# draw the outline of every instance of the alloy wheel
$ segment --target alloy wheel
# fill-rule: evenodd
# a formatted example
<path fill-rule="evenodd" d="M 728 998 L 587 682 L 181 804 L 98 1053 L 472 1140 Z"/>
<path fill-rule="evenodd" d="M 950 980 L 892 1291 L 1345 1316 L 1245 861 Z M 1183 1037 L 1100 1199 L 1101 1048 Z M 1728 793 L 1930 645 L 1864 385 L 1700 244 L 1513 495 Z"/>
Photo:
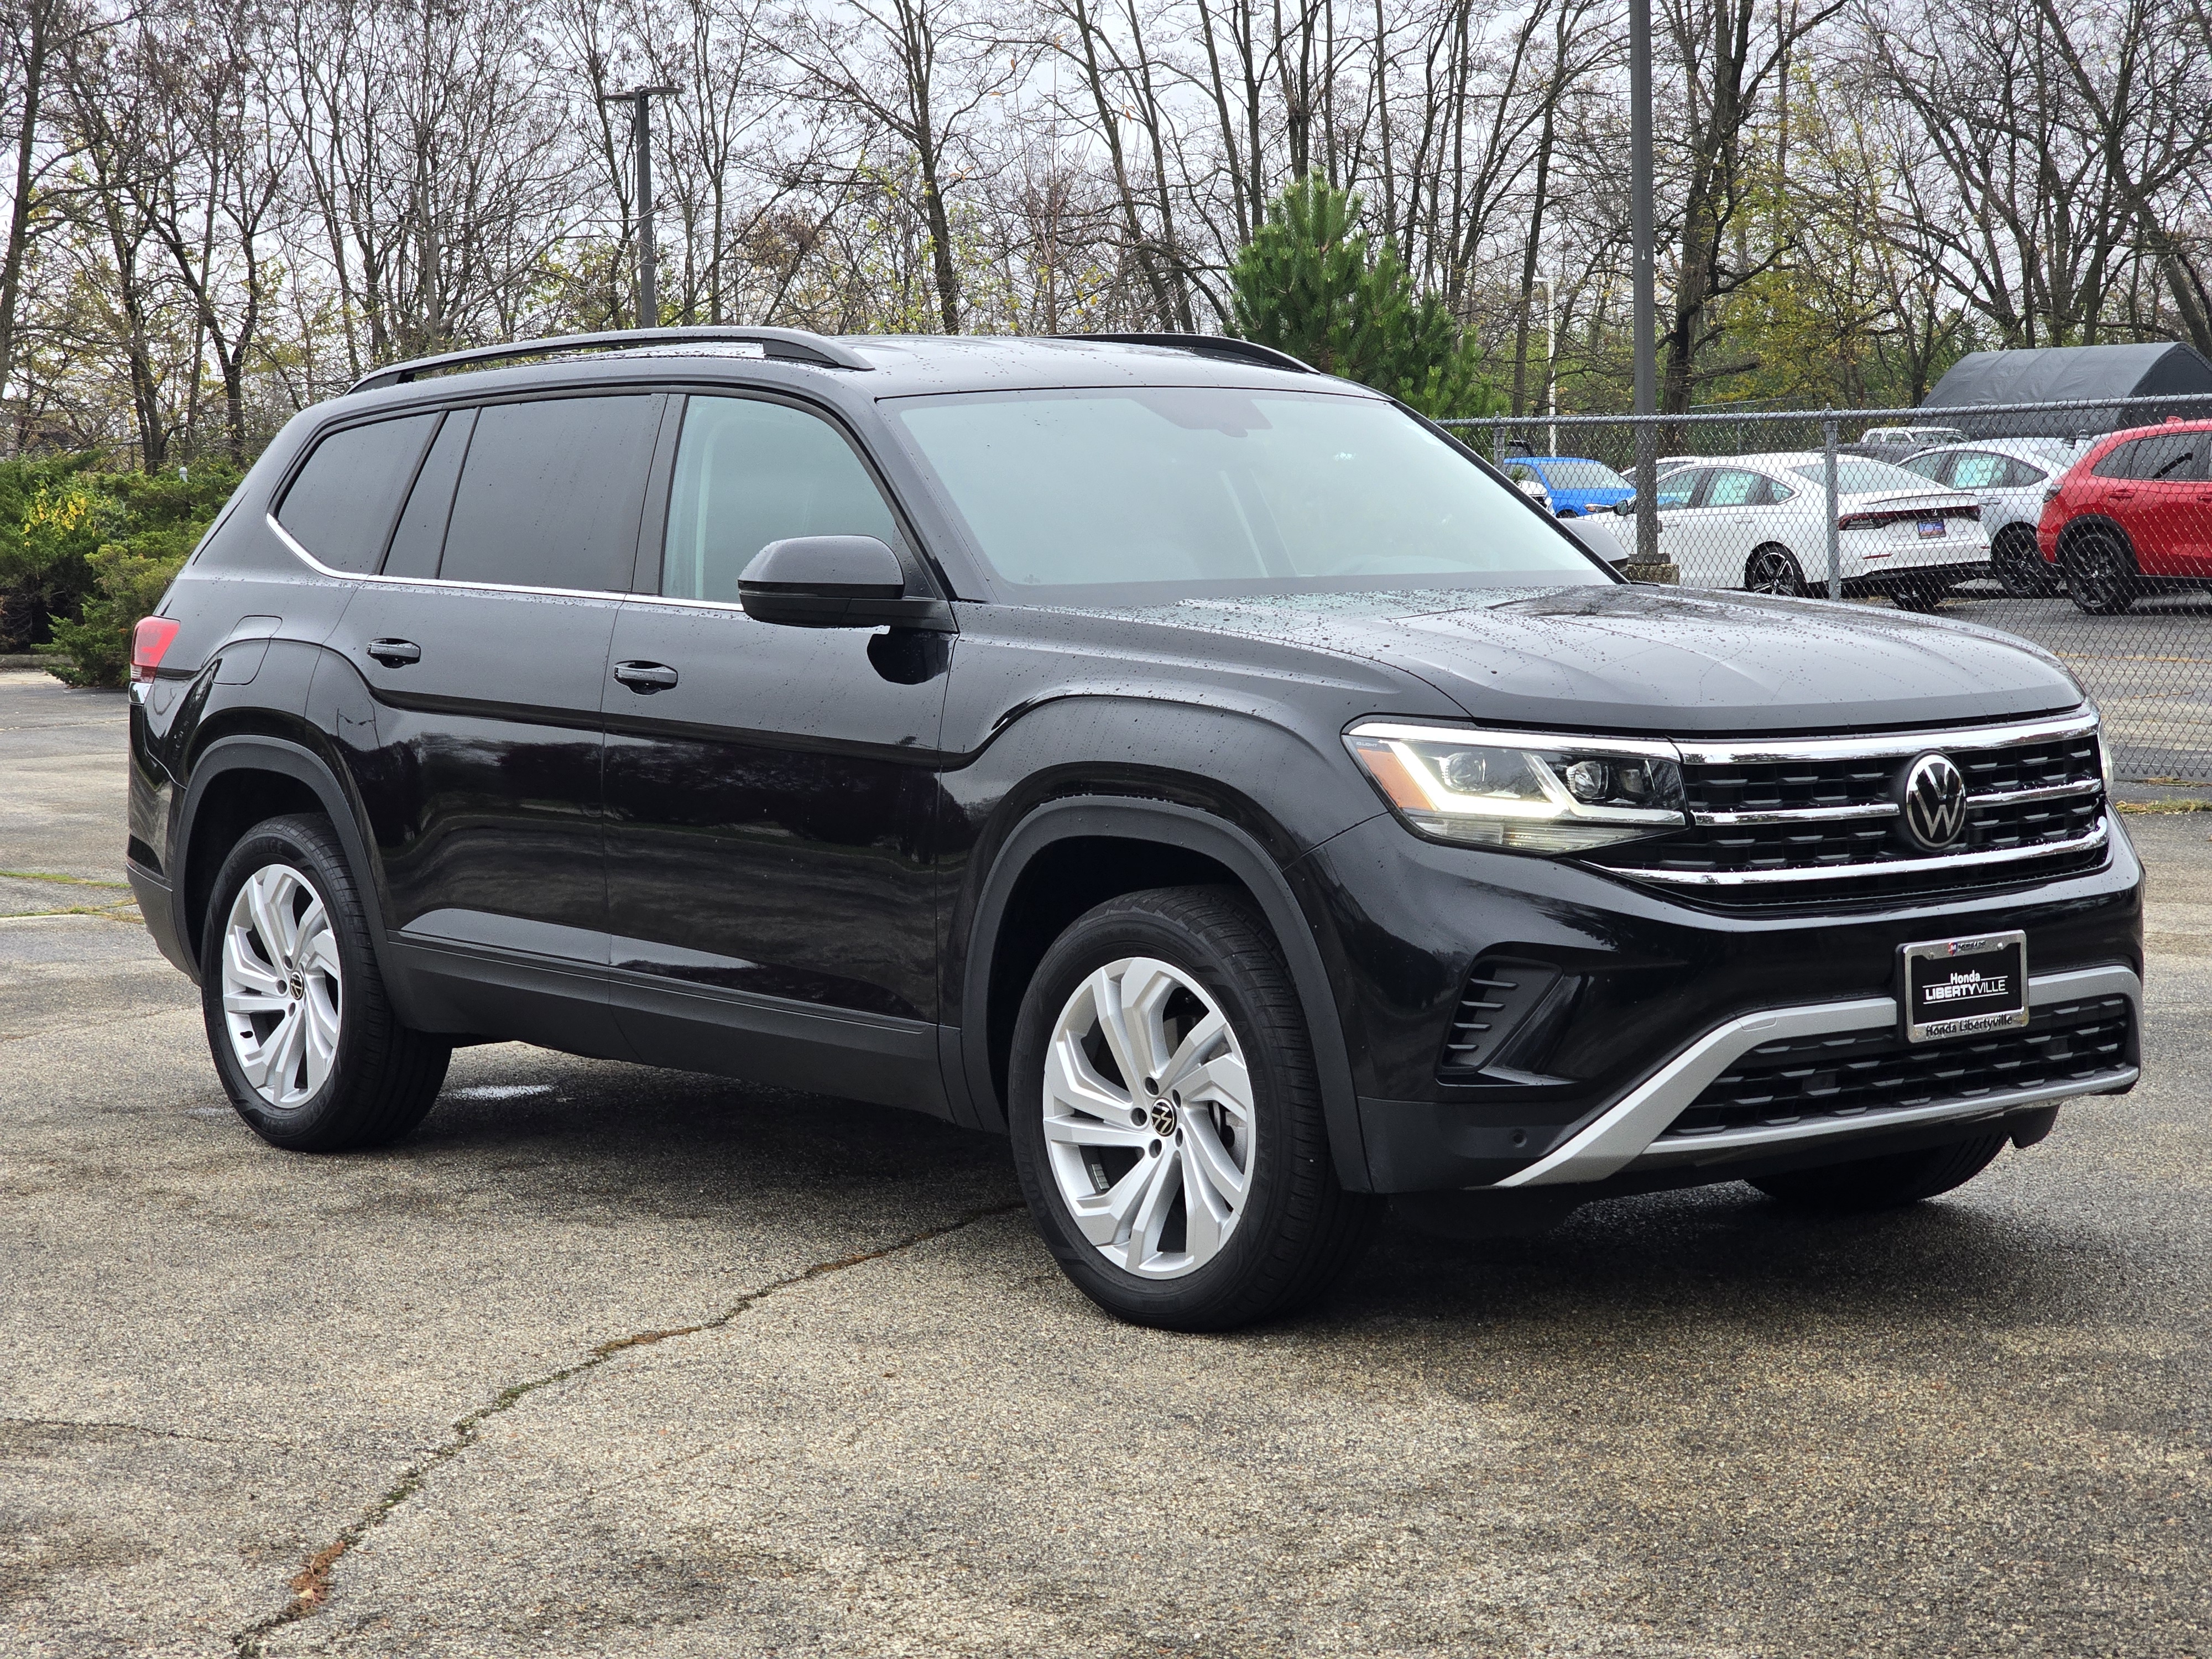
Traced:
<path fill-rule="evenodd" d="M 1057 1191 L 1082 1236 L 1113 1266 L 1150 1279 L 1176 1279 L 1201 1268 L 1220 1254 L 1243 1217 L 1251 1189 L 1255 1146 L 1252 1087 L 1241 1043 L 1218 1006 L 1188 974 L 1158 958 L 1135 957 L 1109 963 L 1086 977 L 1057 1016 L 1047 1050 L 1042 1092 L 1044 1139 Z"/>
<path fill-rule="evenodd" d="M 1804 584 L 1795 560 L 1787 553 L 1777 549 L 1764 549 L 1754 553 L 1750 560 L 1746 585 L 1747 591 L 1785 596 L 1801 596 Z"/>
<path fill-rule="evenodd" d="M 269 1106 L 283 1110 L 299 1109 L 314 1097 L 330 1075 L 336 1057 L 343 1006 L 343 979 L 336 935 L 325 902 L 301 873 L 286 864 L 270 864 L 254 872 L 241 886 L 230 908 L 222 946 L 221 988 L 226 1029 L 245 1079 Z"/>

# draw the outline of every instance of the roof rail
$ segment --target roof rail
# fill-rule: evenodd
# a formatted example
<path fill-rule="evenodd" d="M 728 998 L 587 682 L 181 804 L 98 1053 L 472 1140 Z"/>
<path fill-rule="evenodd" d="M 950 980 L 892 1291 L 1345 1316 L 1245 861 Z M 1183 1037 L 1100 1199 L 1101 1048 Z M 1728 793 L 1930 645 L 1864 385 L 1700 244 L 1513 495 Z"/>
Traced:
<path fill-rule="evenodd" d="M 843 344 L 807 331 L 773 327 L 697 326 L 617 331 L 522 341 L 502 345 L 468 349 L 410 361 L 371 371 L 349 388 L 350 393 L 405 384 L 428 374 L 571 351 L 626 349 L 653 345 L 716 343 L 758 344 L 768 357 L 848 369 L 871 370 L 874 366 Z"/>
<path fill-rule="evenodd" d="M 1198 353 L 1239 360 L 1256 365 L 1300 373 L 1320 373 L 1310 365 L 1285 352 L 1245 339 L 1212 334 L 1171 332 L 1127 332 L 1055 336 L 1066 340 L 1147 345 L 1181 349 Z"/>

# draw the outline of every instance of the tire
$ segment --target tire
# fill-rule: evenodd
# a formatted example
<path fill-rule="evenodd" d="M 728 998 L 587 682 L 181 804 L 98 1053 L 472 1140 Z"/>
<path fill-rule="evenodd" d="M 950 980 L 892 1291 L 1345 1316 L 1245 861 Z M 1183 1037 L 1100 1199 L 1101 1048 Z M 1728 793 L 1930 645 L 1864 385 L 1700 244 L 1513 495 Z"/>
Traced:
<path fill-rule="evenodd" d="M 2082 533 L 2061 547 L 2061 559 L 2066 589 L 2075 605 L 2092 615 L 2118 615 L 2128 611 L 2136 596 L 2136 574 L 2132 551 L 2118 532 L 2099 530 Z"/>
<path fill-rule="evenodd" d="M 2042 558 L 2033 527 L 2015 524 L 2001 531 L 1991 549 L 1992 574 L 2006 595 L 2017 598 L 2053 596 L 2061 586 L 2052 567 Z"/>
<path fill-rule="evenodd" d="M 1223 1330 L 1289 1311 L 1321 1293 L 1360 1253 L 1381 1212 L 1379 1200 L 1344 1192 L 1334 1176 L 1306 1019 L 1282 956 L 1266 927 L 1230 889 L 1178 888 L 1144 891 L 1103 902 L 1076 921 L 1046 952 L 1024 998 L 1011 1048 L 1008 1092 L 1015 1167 L 1042 1237 L 1072 1281 L 1104 1310 L 1133 1323 L 1187 1332 Z M 1123 1080 L 1123 1066 L 1154 1074 Z"/>
<path fill-rule="evenodd" d="M 1747 591 L 1801 598 L 1808 592 L 1808 586 L 1800 562 L 1788 549 L 1778 544 L 1767 544 L 1754 550 L 1746 563 L 1744 585 Z"/>
<path fill-rule="evenodd" d="M 1878 1211 L 1905 1206 L 1961 1186 L 1987 1168 L 2010 1139 L 2009 1133 L 1996 1133 L 1927 1149 L 1753 1179 L 1751 1184 L 1772 1199 L 1797 1207 L 1832 1211 Z"/>
<path fill-rule="evenodd" d="M 235 1109 L 264 1139 L 290 1151 L 332 1152 L 387 1144 L 413 1130 L 434 1104 L 450 1060 L 451 1044 L 400 1025 L 383 988 L 356 883 L 329 823 L 317 815 L 273 817 L 255 826 L 234 847 L 216 877 L 202 935 L 203 1014 L 216 1066 Z"/>

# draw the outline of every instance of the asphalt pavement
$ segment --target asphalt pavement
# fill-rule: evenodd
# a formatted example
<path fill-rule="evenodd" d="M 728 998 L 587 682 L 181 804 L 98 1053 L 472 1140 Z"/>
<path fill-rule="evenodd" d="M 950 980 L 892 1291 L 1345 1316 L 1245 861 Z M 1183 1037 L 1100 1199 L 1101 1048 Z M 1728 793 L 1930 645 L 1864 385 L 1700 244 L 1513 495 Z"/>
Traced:
<path fill-rule="evenodd" d="M 27 675 L 0 678 L 0 1652 L 8 1655 L 750 1655 L 2091 1656 L 2212 1656 L 2212 1224 L 2206 1103 L 2212 1056 L 2212 813 L 2130 817 L 2154 876 L 2146 1081 L 2133 1095 L 2070 1107 L 2053 1136 L 1943 1200 L 1885 1218 L 1805 1218 L 1736 1186 L 1590 1206 L 1540 1240 L 1445 1244 L 1395 1227 L 1323 1307 L 1293 1323 L 1204 1340 L 1116 1326 L 1065 1285 L 1021 1213 L 1001 1144 L 898 1112 L 499 1045 L 462 1051 L 439 1107 L 410 1142 L 376 1154 L 312 1159 L 267 1148 L 230 1111 L 211 1072 L 191 988 L 159 959 L 119 889 L 122 700 Z"/>

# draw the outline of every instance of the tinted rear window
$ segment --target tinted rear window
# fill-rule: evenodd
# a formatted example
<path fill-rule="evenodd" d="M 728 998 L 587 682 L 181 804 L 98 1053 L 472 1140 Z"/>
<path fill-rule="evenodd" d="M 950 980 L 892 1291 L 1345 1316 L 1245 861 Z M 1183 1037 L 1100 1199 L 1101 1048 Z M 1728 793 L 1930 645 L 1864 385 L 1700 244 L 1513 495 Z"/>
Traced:
<path fill-rule="evenodd" d="M 286 492 L 276 515 L 280 523 L 319 562 L 335 569 L 363 574 L 376 570 L 396 514 L 438 416 L 431 413 L 345 428 L 322 439 Z"/>
<path fill-rule="evenodd" d="M 624 591 L 630 586 L 644 487 L 661 403 L 656 395 L 628 395 L 496 404 L 480 409 L 453 504 L 439 575 L 447 580 L 594 591 Z"/>

